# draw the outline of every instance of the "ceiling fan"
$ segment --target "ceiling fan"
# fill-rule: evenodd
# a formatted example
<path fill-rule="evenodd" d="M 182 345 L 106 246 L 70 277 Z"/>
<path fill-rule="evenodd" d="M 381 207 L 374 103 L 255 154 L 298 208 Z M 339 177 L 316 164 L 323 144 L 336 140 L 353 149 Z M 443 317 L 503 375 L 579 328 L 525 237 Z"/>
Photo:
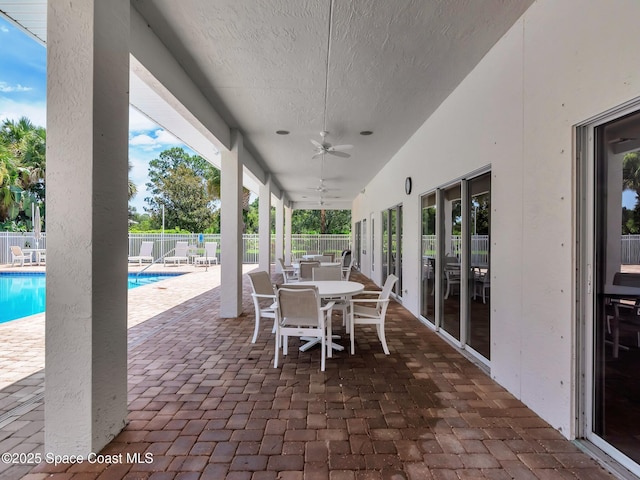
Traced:
<path fill-rule="evenodd" d="M 318 186 L 314 187 L 306 188 L 309 190 L 313 190 L 319 193 L 326 193 L 334 189 L 327 188 L 325 181 L 322 177 Z"/>
<path fill-rule="evenodd" d="M 313 145 L 315 149 L 315 153 L 312 157 L 312 159 L 324 156 L 326 154 L 328 154 L 344 158 L 348 158 L 351 156 L 349 154 L 344 152 L 344 150 L 348 150 L 354 147 L 351 145 L 336 145 L 334 146 L 324 140 L 329 133 L 326 131 L 321 131 L 320 134 L 322 138 L 321 142 L 312 139 L 310 140 Z"/>

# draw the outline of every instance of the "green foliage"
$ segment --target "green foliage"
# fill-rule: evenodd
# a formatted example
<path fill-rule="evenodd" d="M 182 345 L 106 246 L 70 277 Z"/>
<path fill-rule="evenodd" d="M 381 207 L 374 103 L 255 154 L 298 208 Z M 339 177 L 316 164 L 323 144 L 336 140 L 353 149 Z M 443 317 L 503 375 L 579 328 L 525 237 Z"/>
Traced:
<path fill-rule="evenodd" d="M 637 202 L 640 197 L 640 152 L 629 152 L 623 158 L 623 190 L 633 190 L 636 194 L 636 203 L 634 209 L 630 210 L 623 206 L 622 213 L 622 234 L 636 234 L 640 233 L 640 204 Z"/>
<path fill-rule="evenodd" d="M 351 231 L 351 210 L 294 210 L 292 216 L 292 231 L 299 234 L 349 234 Z"/>
<path fill-rule="evenodd" d="M 204 232 L 211 229 L 215 222 L 215 202 L 219 197 L 220 172 L 203 158 L 197 155 L 191 156 L 181 148 L 173 148 L 160 153 L 159 158 L 152 160 L 149 164 L 149 174 L 150 182 L 146 185 L 153 195 L 144 199 L 151 207 L 144 209 L 151 214 L 151 225 L 156 228 L 162 227 L 162 208 L 164 205 L 165 223 L 165 228 L 173 228 L 177 227 L 192 232 Z"/>
<path fill-rule="evenodd" d="M 32 229 L 31 214 L 32 204 L 44 206 L 45 195 L 46 143 L 46 132 L 44 128 L 34 126 L 28 118 L 24 117 L 17 121 L 5 120 L 0 127 L 0 230 L 11 231 L 24 231 Z"/>

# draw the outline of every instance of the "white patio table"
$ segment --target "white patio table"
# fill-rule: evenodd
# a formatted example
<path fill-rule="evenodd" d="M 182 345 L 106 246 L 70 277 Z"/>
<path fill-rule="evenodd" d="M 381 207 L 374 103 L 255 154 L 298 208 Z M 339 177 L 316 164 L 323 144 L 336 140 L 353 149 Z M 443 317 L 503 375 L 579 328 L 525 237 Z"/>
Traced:
<path fill-rule="evenodd" d="M 340 297 L 344 297 L 348 300 L 351 296 L 359 293 L 364 290 L 364 285 L 360 283 L 351 281 L 344 281 L 337 280 L 333 281 L 308 281 L 296 282 L 295 285 L 307 285 L 317 287 L 319 296 L 324 299 Z M 300 347 L 300 351 L 305 351 L 319 343 L 319 339 L 313 339 Z M 332 342 L 331 349 L 328 349 L 327 355 L 330 359 L 333 350 L 343 351 L 344 347 L 336 343 Z M 329 323 L 328 333 L 331 338 L 340 338 L 338 337 L 333 337 L 331 331 L 331 323 Z"/>

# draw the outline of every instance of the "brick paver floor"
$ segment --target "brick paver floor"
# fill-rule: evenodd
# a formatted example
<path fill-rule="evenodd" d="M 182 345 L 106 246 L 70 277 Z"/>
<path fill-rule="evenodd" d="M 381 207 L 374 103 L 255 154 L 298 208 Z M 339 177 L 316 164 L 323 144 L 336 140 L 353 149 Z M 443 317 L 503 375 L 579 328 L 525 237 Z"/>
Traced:
<path fill-rule="evenodd" d="M 267 324 L 255 344 L 250 344 L 254 318 L 245 278 L 244 314 L 238 319 L 219 319 L 219 289 L 210 290 L 141 324 L 129 351 L 129 388 L 130 410 L 128 426 L 101 452 L 117 463 L 38 464 L 25 479 L 148 479 L 310 480 L 541 479 L 609 479 L 614 478 L 576 447 L 395 302 L 389 307 L 386 332 L 391 355 L 384 355 L 373 328 L 362 326 L 357 329 L 356 355 L 338 351 L 327 363 L 326 372 L 319 372 L 319 349 L 299 352 L 291 339 L 289 354 L 278 369 L 272 368 L 274 341 Z M 13 470 L 7 469 L 1 478 L 10 478 Z M 366 281 L 363 276 L 354 274 L 354 280 Z M 341 323 L 337 314 L 333 325 Z M 7 450 L 21 448 L 16 443 Z"/>

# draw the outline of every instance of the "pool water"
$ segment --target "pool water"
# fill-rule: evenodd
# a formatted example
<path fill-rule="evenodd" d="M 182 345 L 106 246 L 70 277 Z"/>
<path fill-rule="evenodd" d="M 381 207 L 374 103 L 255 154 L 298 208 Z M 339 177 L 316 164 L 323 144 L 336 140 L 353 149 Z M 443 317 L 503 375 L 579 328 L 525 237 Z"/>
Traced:
<path fill-rule="evenodd" d="M 4 273 L 0 274 L 0 323 L 6 322 L 45 311 L 45 281 L 46 277 L 44 273 Z M 128 279 L 128 289 L 134 288 L 163 280 L 169 278 L 173 278 L 180 274 L 142 274 L 138 276 L 129 274 Z"/>

